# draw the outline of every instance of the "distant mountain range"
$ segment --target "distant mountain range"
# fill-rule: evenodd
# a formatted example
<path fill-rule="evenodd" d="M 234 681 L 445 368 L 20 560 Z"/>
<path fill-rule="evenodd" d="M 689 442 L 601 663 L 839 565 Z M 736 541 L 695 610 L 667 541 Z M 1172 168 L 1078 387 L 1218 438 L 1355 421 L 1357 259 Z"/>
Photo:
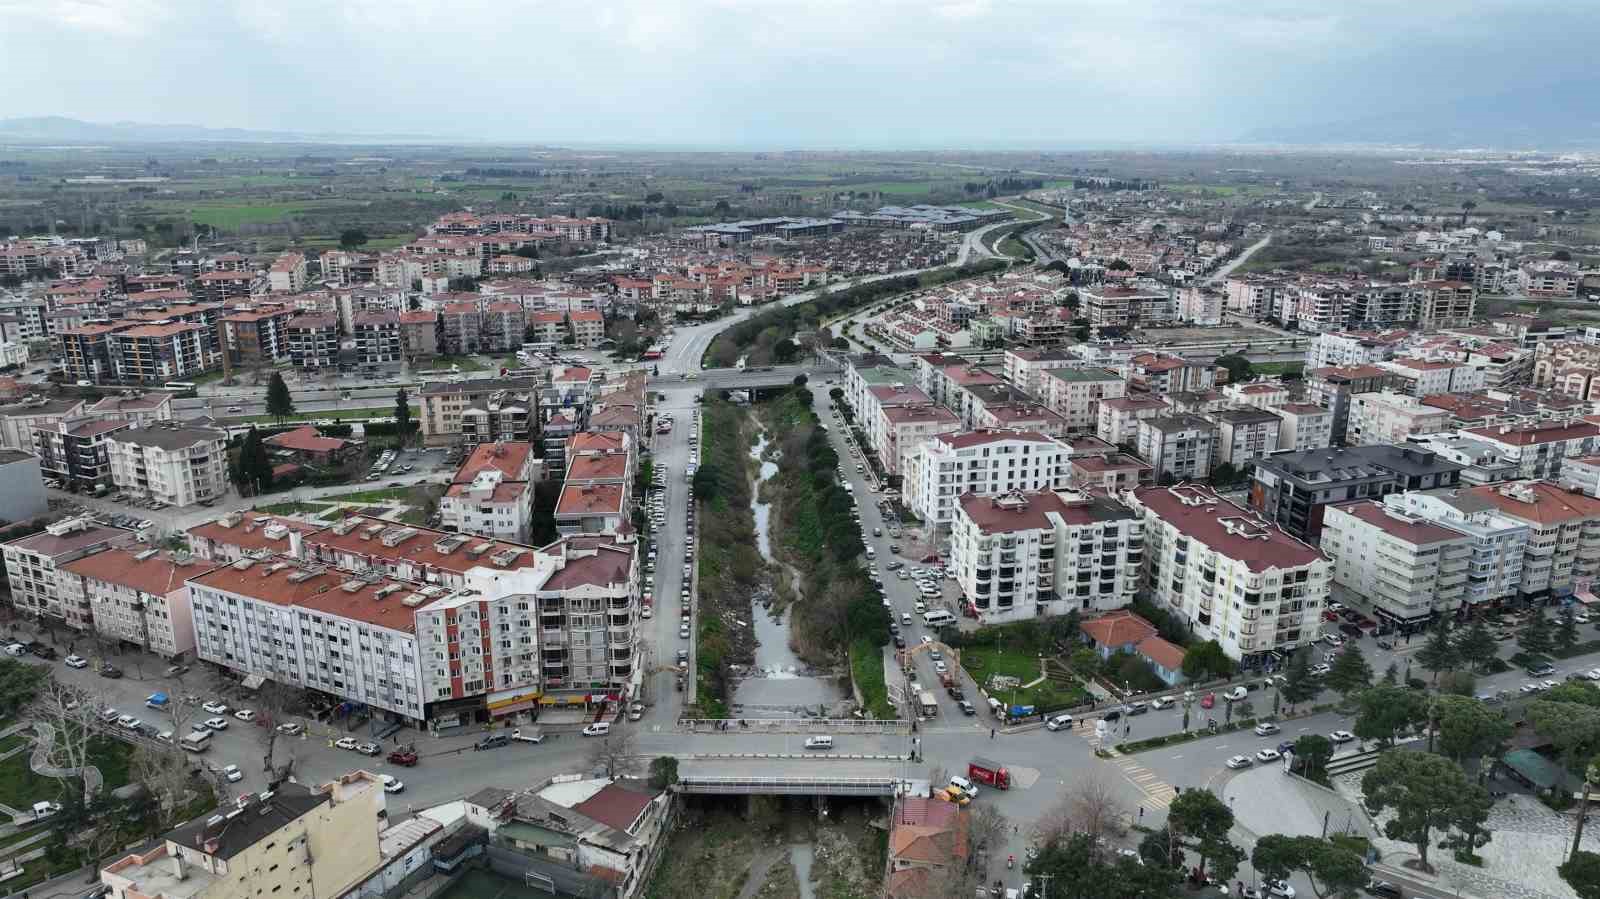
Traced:
<path fill-rule="evenodd" d="M 1564 150 L 1600 148 L 1600 95 L 1580 85 L 1544 85 L 1476 98 L 1443 101 L 1419 108 L 1401 109 L 1350 120 L 1257 129 L 1243 136 L 1244 142 L 1290 144 L 1415 146 L 1438 149 L 1483 148 L 1514 150 Z"/>
<path fill-rule="evenodd" d="M 0 119 L 0 142 L 25 143 L 67 143 L 247 142 L 258 143 L 387 143 L 443 140 L 435 135 L 291 132 L 228 128 L 213 128 L 189 124 L 157 124 L 133 122 L 95 123 L 59 116 Z"/>

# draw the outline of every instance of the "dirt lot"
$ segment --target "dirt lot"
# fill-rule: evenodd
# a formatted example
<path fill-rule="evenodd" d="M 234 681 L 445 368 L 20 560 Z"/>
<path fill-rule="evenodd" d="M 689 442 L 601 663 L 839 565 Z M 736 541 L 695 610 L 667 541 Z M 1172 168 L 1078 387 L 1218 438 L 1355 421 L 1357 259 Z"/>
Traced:
<path fill-rule="evenodd" d="M 1277 337 L 1281 336 L 1268 329 L 1247 325 L 1236 327 L 1184 327 L 1162 328 L 1141 328 L 1140 332 L 1144 338 L 1155 341 L 1170 341 L 1189 342 L 1247 340 Z"/>
<path fill-rule="evenodd" d="M 790 862 L 790 846 L 808 844 L 814 849 L 809 879 L 816 899 L 866 899 L 879 895 L 887 838 L 881 828 L 871 826 L 874 818 L 881 824 L 886 812 L 881 803 L 829 803 L 830 816 L 819 821 L 810 801 L 758 797 L 747 811 L 745 799 L 698 797 L 690 799 L 660 866 L 644 894 L 651 899 L 797 899 L 801 895 L 796 867 Z"/>

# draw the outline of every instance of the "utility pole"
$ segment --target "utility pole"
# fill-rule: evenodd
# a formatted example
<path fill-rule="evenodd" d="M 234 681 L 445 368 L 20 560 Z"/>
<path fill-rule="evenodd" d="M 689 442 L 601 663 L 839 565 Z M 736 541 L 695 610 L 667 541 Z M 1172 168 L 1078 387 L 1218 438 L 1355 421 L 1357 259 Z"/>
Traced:
<path fill-rule="evenodd" d="M 1039 883 L 1039 899 L 1047 899 L 1048 895 L 1048 885 L 1055 875 L 1052 874 L 1040 874 L 1035 876 Z"/>

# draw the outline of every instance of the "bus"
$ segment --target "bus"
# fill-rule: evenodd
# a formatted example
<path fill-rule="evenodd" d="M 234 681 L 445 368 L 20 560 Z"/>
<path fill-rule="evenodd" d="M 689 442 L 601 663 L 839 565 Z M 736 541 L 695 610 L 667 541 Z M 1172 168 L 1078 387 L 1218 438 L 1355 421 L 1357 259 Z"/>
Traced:
<path fill-rule="evenodd" d="M 197 384 L 193 382 L 177 381 L 171 381 L 164 384 L 163 389 L 169 392 L 176 398 L 188 398 L 197 396 Z"/>

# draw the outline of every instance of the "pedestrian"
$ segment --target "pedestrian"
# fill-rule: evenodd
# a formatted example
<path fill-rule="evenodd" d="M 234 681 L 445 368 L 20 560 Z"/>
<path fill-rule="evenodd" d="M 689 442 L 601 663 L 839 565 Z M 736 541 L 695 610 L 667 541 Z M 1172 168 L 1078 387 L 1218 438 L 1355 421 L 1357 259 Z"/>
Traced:
<path fill-rule="evenodd" d="M 995 737 L 995 730 L 992 726 L 990 736 L 992 741 Z"/>
<path fill-rule="evenodd" d="M 1138 809 L 1138 817 L 1141 822 L 1144 815 L 1144 807 L 1141 805 Z"/>

